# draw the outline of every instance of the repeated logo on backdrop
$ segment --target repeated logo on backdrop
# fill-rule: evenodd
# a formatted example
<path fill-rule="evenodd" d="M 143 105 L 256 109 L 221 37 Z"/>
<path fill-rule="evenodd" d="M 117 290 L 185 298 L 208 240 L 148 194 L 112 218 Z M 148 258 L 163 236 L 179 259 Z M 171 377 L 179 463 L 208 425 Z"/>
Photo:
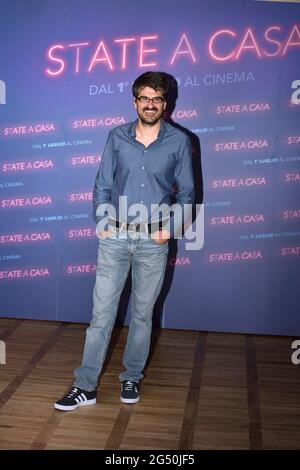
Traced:
<path fill-rule="evenodd" d="M 24 53 L 19 65 L 24 87 L 18 88 L 12 58 L 0 81 L 1 142 L 0 181 L 0 283 L 2 315 L 77 321 L 90 321 L 91 291 L 95 276 L 98 242 L 92 217 L 92 190 L 108 133 L 112 128 L 135 119 L 131 90 L 132 81 L 146 70 L 163 70 L 175 77 L 179 98 L 167 118 L 192 135 L 195 171 L 203 175 L 205 243 L 201 249 L 189 252 L 183 238 L 171 253 L 168 268 L 173 281 L 165 301 L 162 323 L 165 327 L 287 334 L 295 334 L 297 285 L 287 280 L 286 275 L 294 277 L 299 269 L 300 237 L 300 118 L 300 25 L 295 20 L 299 5 L 285 5 L 286 21 L 281 23 L 282 6 L 238 1 L 236 6 L 218 3 L 218 16 L 207 1 L 204 15 L 198 2 L 189 0 L 189 8 L 180 12 L 180 29 L 175 21 L 164 23 L 165 8 L 158 4 L 162 16 L 153 30 L 137 28 L 132 16 L 132 8 L 143 9 L 136 2 L 127 10 L 117 1 L 105 8 L 107 17 L 113 14 L 114 6 L 122 9 L 124 26 L 101 27 L 102 7 L 93 1 L 93 11 L 99 13 L 98 23 L 83 3 L 73 7 L 72 18 L 74 24 L 84 17 L 81 30 L 74 35 L 72 25 L 66 42 L 64 30 L 71 25 L 67 12 L 51 32 L 37 31 L 32 50 L 32 62 L 27 63 L 20 33 L 6 27 L 5 35 Z M 41 25 L 47 24 L 51 2 L 46 2 L 45 10 L 40 19 Z M 222 22 L 222 12 L 231 18 Z M 24 23 L 33 21 L 29 14 Z M 284 307 L 286 317 L 280 317 Z M 282 300 L 287 295 L 291 302 Z"/>

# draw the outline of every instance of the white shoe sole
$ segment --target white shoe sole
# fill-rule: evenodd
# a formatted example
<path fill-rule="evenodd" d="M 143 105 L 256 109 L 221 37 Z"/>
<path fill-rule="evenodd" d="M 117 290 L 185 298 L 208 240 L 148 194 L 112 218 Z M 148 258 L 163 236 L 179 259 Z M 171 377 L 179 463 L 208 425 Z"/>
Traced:
<path fill-rule="evenodd" d="M 119 398 L 121 398 L 121 402 L 127 404 L 134 404 L 139 402 L 139 397 L 135 399 L 126 399 L 122 397 Z"/>
<path fill-rule="evenodd" d="M 54 404 L 54 408 L 59 410 L 66 411 L 71 411 L 76 409 L 81 406 L 93 405 L 96 404 L 96 398 L 94 399 L 81 402 L 75 405 L 71 406 L 58 405 L 57 403 Z"/>

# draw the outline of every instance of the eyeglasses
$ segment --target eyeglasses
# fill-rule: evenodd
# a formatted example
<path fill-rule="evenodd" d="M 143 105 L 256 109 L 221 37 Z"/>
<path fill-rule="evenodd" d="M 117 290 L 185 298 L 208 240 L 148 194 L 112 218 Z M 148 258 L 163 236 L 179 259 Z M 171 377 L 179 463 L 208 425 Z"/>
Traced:
<path fill-rule="evenodd" d="M 136 98 L 139 102 L 143 104 L 148 104 L 151 100 L 153 104 L 161 104 L 166 100 L 162 97 L 158 96 L 157 97 L 151 98 L 144 96 L 139 96 L 141 97 L 136 97 Z"/>

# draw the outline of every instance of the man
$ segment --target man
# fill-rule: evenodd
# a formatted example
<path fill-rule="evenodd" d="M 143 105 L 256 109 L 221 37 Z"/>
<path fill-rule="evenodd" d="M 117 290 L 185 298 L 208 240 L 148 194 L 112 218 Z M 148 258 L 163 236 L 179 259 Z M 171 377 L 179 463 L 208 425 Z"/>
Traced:
<path fill-rule="evenodd" d="M 194 193 L 190 140 L 184 133 L 162 120 L 162 116 L 165 109 L 168 90 L 168 80 L 166 74 L 158 72 L 146 72 L 135 80 L 132 87 L 133 95 L 133 103 L 138 115 L 137 121 L 117 127 L 110 132 L 96 179 L 93 196 L 94 211 L 93 216 L 97 224 L 97 232 L 99 236 L 98 258 L 95 284 L 93 294 L 93 316 L 89 327 L 86 332 L 86 339 L 82 363 L 75 371 L 75 382 L 70 392 L 53 406 L 60 410 L 73 410 L 80 406 L 96 404 L 96 387 L 102 368 L 117 313 L 120 298 L 131 265 L 132 269 L 132 300 L 131 319 L 123 361 L 126 370 L 120 374 L 122 403 L 132 404 L 139 402 L 139 383 L 143 376 L 143 371 L 149 352 L 152 324 L 153 308 L 161 289 L 164 278 L 170 239 L 182 221 L 177 219 L 171 227 L 170 217 L 162 217 L 163 211 L 157 211 L 157 205 L 168 206 L 176 185 L 176 201 L 181 206 L 193 203 Z M 130 209 L 138 207 L 140 216 L 133 219 Z M 124 210 L 125 201 L 129 208 L 130 218 Z"/>

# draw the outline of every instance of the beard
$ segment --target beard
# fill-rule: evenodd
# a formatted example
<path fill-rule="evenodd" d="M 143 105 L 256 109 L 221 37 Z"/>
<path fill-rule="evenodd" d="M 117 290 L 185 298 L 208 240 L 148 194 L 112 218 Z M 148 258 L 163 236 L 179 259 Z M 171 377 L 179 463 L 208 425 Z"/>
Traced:
<path fill-rule="evenodd" d="M 147 107 L 142 110 L 137 110 L 138 115 L 142 123 L 151 126 L 155 125 L 161 118 L 163 114 L 163 109 L 160 113 L 157 108 L 147 108 Z"/>

